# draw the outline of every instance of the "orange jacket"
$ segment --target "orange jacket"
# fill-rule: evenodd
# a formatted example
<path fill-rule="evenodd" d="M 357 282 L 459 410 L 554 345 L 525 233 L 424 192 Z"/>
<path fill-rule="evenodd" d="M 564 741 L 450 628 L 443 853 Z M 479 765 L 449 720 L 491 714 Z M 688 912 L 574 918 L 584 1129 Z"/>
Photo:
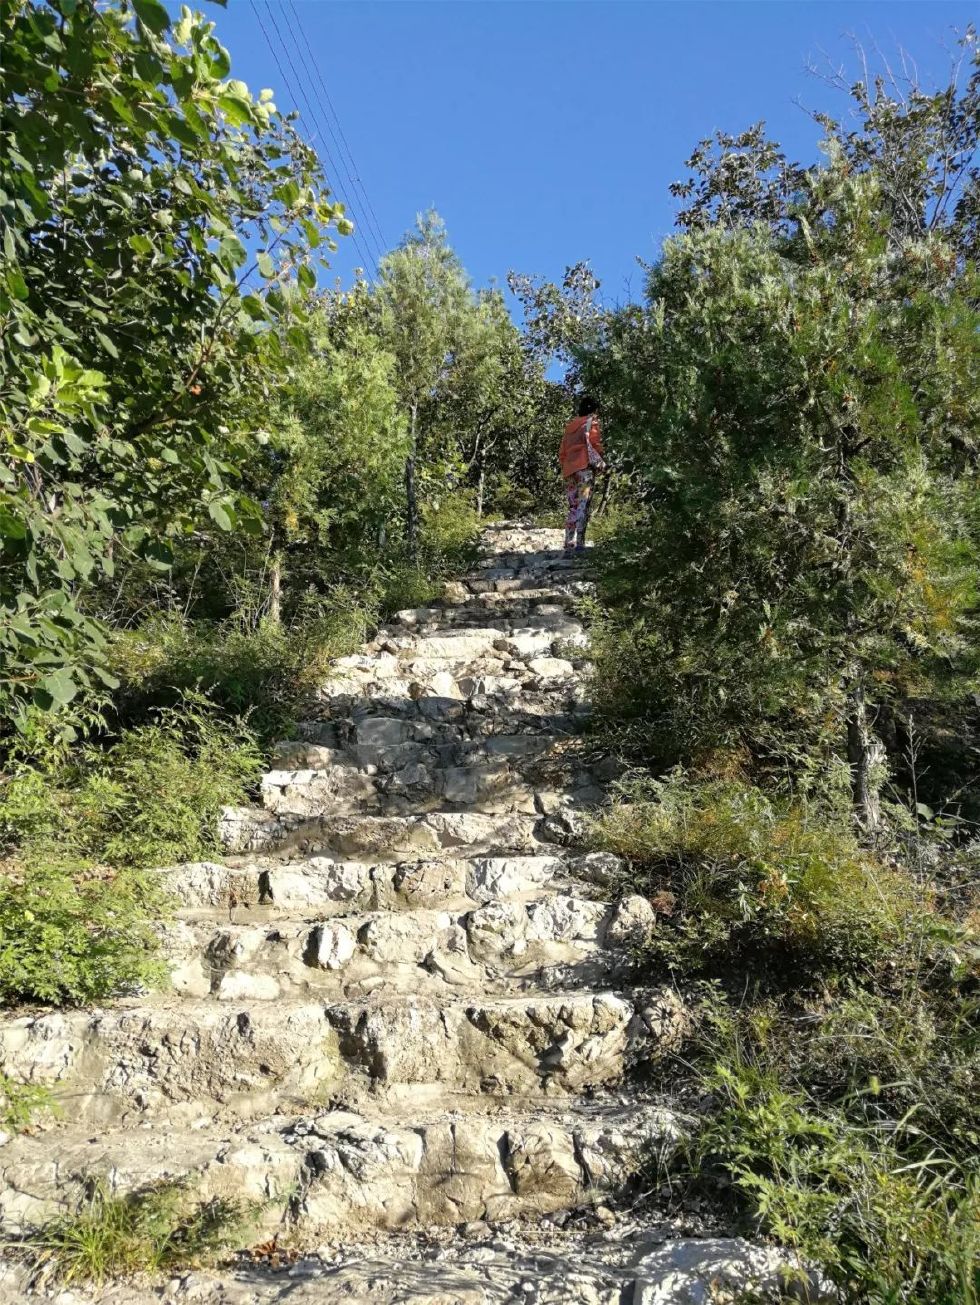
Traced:
<path fill-rule="evenodd" d="M 591 417 L 576 417 L 566 424 L 559 452 L 562 475 L 566 479 L 578 472 L 586 469 L 591 465 L 601 464 L 604 460 L 600 419 L 596 416 Z"/>

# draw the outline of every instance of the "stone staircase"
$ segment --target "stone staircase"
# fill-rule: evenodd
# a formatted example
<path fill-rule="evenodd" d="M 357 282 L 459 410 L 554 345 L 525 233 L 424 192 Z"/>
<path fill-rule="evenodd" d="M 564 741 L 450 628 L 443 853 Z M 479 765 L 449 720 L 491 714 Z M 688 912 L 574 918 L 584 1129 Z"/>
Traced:
<path fill-rule="evenodd" d="M 604 1260 L 546 1266 L 527 1258 L 532 1229 L 546 1226 L 556 1236 L 567 1211 L 607 1210 L 654 1150 L 674 1146 L 683 1125 L 666 1104 L 623 1086 L 632 1067 L 676 1043 L 685 1015 L 672 991 L 631 987 L 625 958 L 654 918 L 645 898 L 611 895 L 616 860 L 567 847 L 580 812 L 601 798 L 609 764 L 588 754 L 580 734 L 588 709 L 583 625 L 574 613 L 587 585 L 581 562 L 562 559 L 558 532 L 501 525 L 486 530 L 486 560 L 432 607 L 399 613 L 360 654 L 340 659 L 320 693 L 319 712 L 276 750 L 275 767 L 262 779 L 262 807 L 228 810 L 222 824 L 226 858 L 160 870 L 179 908 L 163 929 L 172 987 L 93 1010 L 25 1015 L 0 1022 L 0 1064 L 8 1075 L 54 1088 L 65 1112 L 62 1122 L 0 1145 L 0 1216 L 5 1236 L 17 1236 L 80 1199 L 91 1176 L 103 1175 L 122 1193 L 162 1178 L 188 1178 L 202 1196 L 230 1196 L 262 1202 L 261 1233 L 307 1248 L 341 1244 L 344 1253 L 294 1263 L 285 1280 L 245 1268 L 67 1300 L 323 1301 L 428 1302 L 674 1300 L 644 1293 L 657 1275 Z M 515 1220 L 522 1231 L 508 1251 L 492 1250 L 494 1230 Z M 486 1229 L 491 1251 L 481 1260 L 459 1229 Z M 24 1280 L 11 1268 L 10 1300 L 23 1298 Z M 442 1249 L 425 1273 L 430 1239 Z"/>

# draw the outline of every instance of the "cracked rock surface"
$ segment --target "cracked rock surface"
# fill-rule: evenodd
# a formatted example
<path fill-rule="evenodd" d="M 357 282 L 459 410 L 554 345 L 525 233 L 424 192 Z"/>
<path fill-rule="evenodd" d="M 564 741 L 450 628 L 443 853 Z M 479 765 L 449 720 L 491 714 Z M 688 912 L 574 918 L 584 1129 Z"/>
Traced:
<path fill-rule="evenodd" d="M 4 1236 L 14 1240 L 78 1201 L 94 1175 L 122 1194 L 161 1179 L 189 1179 L 199 1194 L 261 1201 L 258 1237 L 277 1237 L 294 1249 L 278 1265 L 237 1259 L 220 1271 L 92 1290 L 33 1282 L 16 1261 L 0 1267 L 0 1302 L 46 1297 L 67 1305 L 178 1301 L 217 1305 L 370 1301 L 375 1305 L 480 1305 L 508 1301 L 701 1305 L 752 1289 L 773 1294 L 809 1283 L 809 1301 L 831 1299 L 813 1275 L 788 1279 L 780 1252 L 684 1226 L 656 1228 L 613 1208 L 653 1153 L 675 1146 L 687 1121 L 629 1084 L 630 1067 L 675 1045 L 686 1015 L 672 991 L 631 985 L 628 949 L 657 923 L 647 899 L 615 896 L 616 858 L 576 850 L 576 829 L 617 769 L 585 747 L 581 728 L 588 715 L 587 636 L 576 608 L 588 585 L 583 563 L 562 558 L 559 533 L 505 523 L 486 529 L 484 561 L 432 606 L 399 612 L 358 654 L 340 659 L 319 691 L 318 711 L 275 749 L 257 807 L 225 810 L 221 826 L 225 858 L 159 870 L 179 907 L 161 930 L 173 980 L 170 989 L 87 1010 L 10 1015 L 0 1022 L 0 1068 L 13 1077 L 52 1088 L 64 1108 L 62 1119 L 0 1143 L 0 1219 Z"/>

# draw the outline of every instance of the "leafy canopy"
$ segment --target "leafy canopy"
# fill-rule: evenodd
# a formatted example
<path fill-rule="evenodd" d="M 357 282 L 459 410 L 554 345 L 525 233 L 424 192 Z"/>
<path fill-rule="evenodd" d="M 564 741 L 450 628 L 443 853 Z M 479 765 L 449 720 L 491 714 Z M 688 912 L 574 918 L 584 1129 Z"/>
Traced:
<path fill-rule="evenodd" d="M 243 83 L 229 78 L 230 61 L 208 22 L 185 9 L 174 25 L 160 1 L 14 0 L 1 17 L 5 72 L 0 120 L 0 333 L 3 360 L 0 381 L 0 689 L 11 707 L 64 705 L 106 672 L 100 668 L 101 631 L 82 601 L 87 584 L 129 555 L 166 569 L 175 543 L 204 519 L 221 529 L 262 529 L 258 511 L 236 487 L 237 466 L 251 451 L 250 433 L 225 424 L 229 399 L 255 387 L 260 360 L 280 344 L 276 327 L 286 303 L 278 285 L 293 268 L 306 288 L 314 285 L 313 251 L 330 248 L 328 227 L 349 231 L 341 206 L 331 203 L 315 156 L 276 110 L 269 91 L 253 97 Z M 256 275 L 266 293 L 249 288 Z"/>

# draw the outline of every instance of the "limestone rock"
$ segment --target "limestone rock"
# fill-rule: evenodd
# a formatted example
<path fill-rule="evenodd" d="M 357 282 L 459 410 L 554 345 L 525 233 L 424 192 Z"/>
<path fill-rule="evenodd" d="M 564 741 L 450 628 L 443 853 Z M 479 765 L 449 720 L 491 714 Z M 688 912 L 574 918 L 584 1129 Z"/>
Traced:
<path fill-rule="evenodd" d="M 356 942 L 354 937 L 345 925 L 335 920 L 318 926 L 312 934 L 310 951 L 315 964 L 325 969 L 334 970 L 342 968 L 352 957 L 356 949 Z"/>
<path fill-rule="evenodd" d="M 773 1299 L 806 1301 L 808 1305 L 829 1305 L 838 1300 L 836 1292 L 814 1271 L 802 1267 L 785 1253 L 773 1248 L 755 1245 L 740 1238 L 714 1238 L 710 1239 L 683 1239 L 671 1242 L 643 1257 L 636 1266 L 637 1278 L 633 1299 L 635 1305 L 710 1305 L 727 1300 L 734 1302 L 751 1292 Z"/>
<path fill-rule="evenodd" d="M 624 898 L 617 904 L 607 928 L 605 937 L 608 944 L 627 947 L 632 944 L 642 943 L 656 924 L 656 913 L 647 898 L 639 895 L 631 895 Z"/>

